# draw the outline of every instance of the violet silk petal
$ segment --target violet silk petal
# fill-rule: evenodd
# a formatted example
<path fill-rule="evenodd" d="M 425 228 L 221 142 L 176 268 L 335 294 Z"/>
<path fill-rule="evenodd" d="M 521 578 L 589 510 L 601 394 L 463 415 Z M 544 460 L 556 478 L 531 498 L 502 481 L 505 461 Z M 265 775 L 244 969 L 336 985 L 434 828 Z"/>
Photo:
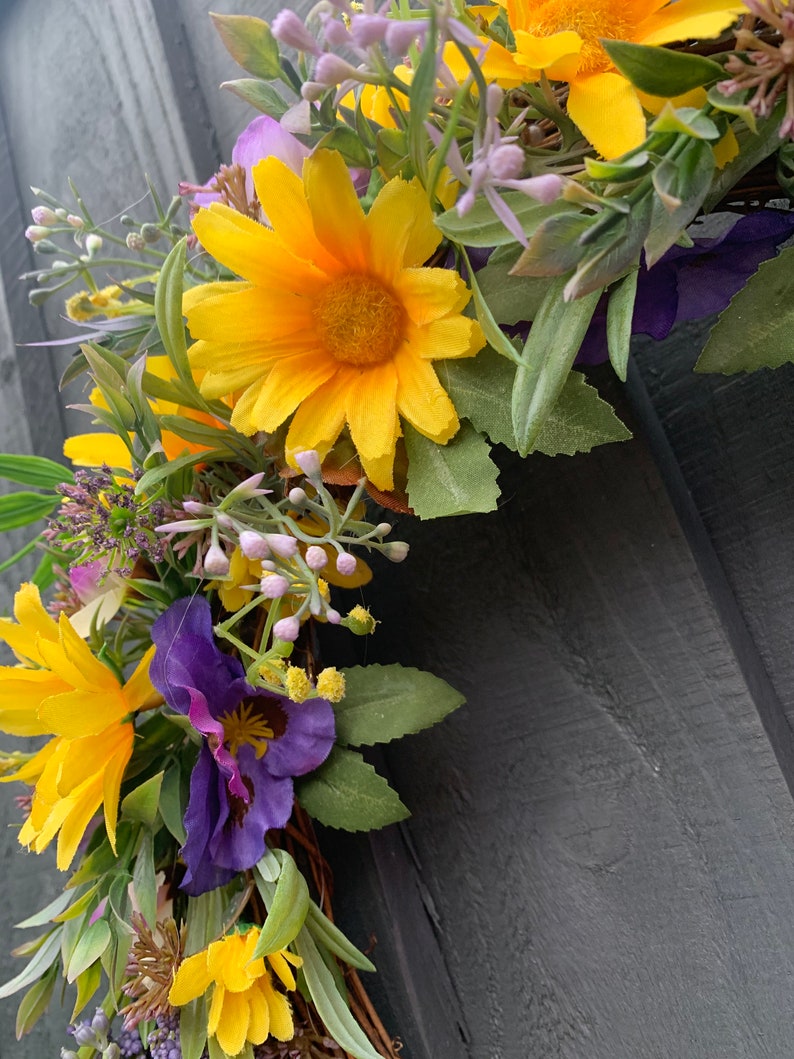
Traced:
<path fill-rule="evenodd" d="M 211 608 L 204 597 L 178 600 L 153 624 L 152 635 L 156 650 L 150 671 L 152 681 L 172 708 L 187 716 L 204 740 L 191 776 L 189 800 L 184 820 L 187 838 L 181 853 L 188 868 L 181 887 L 193 896 L 227 883 L 234 873 L 252 867 L 265 852 L 265 832 L 285 825 L 293 809 L 293 776 L 306 774 L 319 766 L 328 756 L 336 736 L 332 704 L 322 699 L 311 699 L 301 704 L 247 684 L 241 663 L 220 651 L 213 638 Z M 236 732 L 244 732 L 229 743 L 223 721 L 233 716 L 237 717 Z M 273 732 L 272 738 L 260 735 L 264 724 Z M 246 723 L 254 726 L 250 739 L 245 737 Z"/>

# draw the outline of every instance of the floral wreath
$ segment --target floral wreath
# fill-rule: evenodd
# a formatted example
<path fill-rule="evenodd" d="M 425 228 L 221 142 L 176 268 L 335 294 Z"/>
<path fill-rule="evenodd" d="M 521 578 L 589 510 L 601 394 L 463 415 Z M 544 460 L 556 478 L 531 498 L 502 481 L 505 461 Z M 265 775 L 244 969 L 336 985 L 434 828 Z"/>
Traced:
<path fill-rule="evenodd" d="M 31 958 L 0 995 L 23 991 L 16 1028 L 26 1034 L 46 1009 L 61 976 L 77 988 L 66 1058 L 393 1057 L 402 1045 L 376 1014 L 359 975 L 376 967 L 333 922 L 331 876 L 312 824 L 365 832 L 404 820 L 409 810 L 368 759 L 368 749 L 439 723 L 464 700 L 433 674 L 397 665 L 334 666 L 335 625 L 355 637 L 372 636 L 378 623 L 367 605 L 380 563 L 405 561 L 409 546 L 391 537 L 395 520 L 490 512 L 500 503 L 495 444 L 526 456 L 571 454 L 628 438 L 630 433 L 580 369 L 607 360 L 625 381 L 634 333 L 663 339 L 677 322 L 719 314 L 695 370 L 734 373 L 790 362 L 794 160 L 794 3 L 780 0 L 605 0 L 596 10 L 577 0 L 506 0 L 468 8 L 457 0 L 320 1 L 304 21 L 285 9 L 269 24 L 251 16 L 212 16 L 226 48 L 249 76 L 225 85 L 260 112 L 240 135 L 229 161 L 205 185 L 183 184 L 168 205 L 149 187 L 150 219 L 121 216 L 122 231 L 95 224 L 77 188 L 71 206 L 42 190 L 26 235 L 38 253 L 60 256 L 34 273 L 33 305 L 69 289 L 65 314 L 79 329 L 64 385 L 90 379 L 87 411 L 98 429 L 68 438 L 64 450 L 74 469 L 31 455 L 0 455 L 0 475 L 24 487 L 0 498 L 0 530 L 45 526 L 2 569 L 37 550 L 41 563 L 15 595 L 13 617 L 0 619 L 0 637 L 17 659 L 0 669 L 0 730 L 37 739 L 36 748 L 3 753 L 0 780 L 25 784 L 19 842 L 38 854 L 54 841 L 65 890 L 22 924 L 44 932 L 19 952 Z M 93 999 L 97 1014 L 78 1020 Z"/>

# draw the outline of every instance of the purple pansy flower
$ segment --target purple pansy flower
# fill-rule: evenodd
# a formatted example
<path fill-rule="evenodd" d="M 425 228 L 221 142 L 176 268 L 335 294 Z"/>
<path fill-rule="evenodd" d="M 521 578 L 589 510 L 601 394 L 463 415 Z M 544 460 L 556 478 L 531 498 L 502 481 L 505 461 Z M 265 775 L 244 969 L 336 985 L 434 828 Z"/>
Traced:
<path fill-rule="evenodd" d="M 717 234 L 706 237 L 698 234 L 698 225 L 688 230 L 695 243 L 690 247 L 673 246 L 649 271 L 644 265 L 640 268 L 632 325 L 632 333 L 645 333 L 657 340 L 665 339 L 675 323 L 703 318 L 723 310 L 762 262 L 773 256 L 780 245 L 794 234 L 794 212 L 766 209 L 744 216 L 724 214 L 724 229 Z M 606 326 L 606 301 L 604 297 L 597 309 L 577 358 L 577 364 L 597 364 L 607 359 Z"/>
<path fill-rule="evenodd" d="M 190 781 L 190 796 L 184 820 L 187 837 L 181 852 L 188 869 L 181 887 L 192 897 L 225 884 L 238 872 L 251 867 L 264 855 L 266 830 L 283 827 L 291 815 L 293 803 L 293 778 L 316 769 L 327 758 L 335 738 L 334 710 L 327 700 L 315 698 L 298 704 L 285 697 L 249 685 L 240 661 L 220 651 L 213 640 L 211 608 L 203 596 L 177 600 L 152 626 L 152 639 L 157 649 L 150 670 L 151 679 L 170 707 L 184 715 L 204 738 Z"/>

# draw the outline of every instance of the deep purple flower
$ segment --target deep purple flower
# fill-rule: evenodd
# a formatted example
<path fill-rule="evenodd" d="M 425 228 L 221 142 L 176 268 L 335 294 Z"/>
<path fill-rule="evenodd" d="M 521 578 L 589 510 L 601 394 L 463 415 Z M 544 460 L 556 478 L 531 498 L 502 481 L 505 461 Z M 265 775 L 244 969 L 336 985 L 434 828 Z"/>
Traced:
<path fill-rule="evenodd" d="M 328 756 L 335 738 L 334 711 L 327 700 L 315 698 L 298 704 L 285 697 L 248 685 L 240 661 L 220 651 L 213 640 L 211 610 L 203 596 L 177 600 L 152 626 L 152 639 L 157 649 L 150 670 L 151 680 L 173 709 L 188 717 L 193 727 L 205 737 L 191 776 L 189 800 L 184 820 L 187 838 L 181 853 L 188 868 L 181 888 L 194 896 L 225 884 L 238 872 L 253 866 L 264 855 L 266 830 L 284 827 L 293 809 L 293 778 L 316 769 Z"/>
<path fill-rule="evenodd" d="M 702 318 L 722 311 L 763 261 L 773 256 L 779 245 L 794 234 L 794 212 L 766 209 L 744 216 L 726 217 L 726 227 L 718 234 L 710 237 L 698 236 L 696 226 L 688 231 L 695 244 L 688 248 L 673 246 L 650 270 L 640 267 L 632 325 L 632 333 L 645 333 L 657 340 L 665 339 L 675 323 Z M 607 359 L 606 326 L 606 299 L 601 300 L 577 358 L 578 364 L 597 364 Z"/>

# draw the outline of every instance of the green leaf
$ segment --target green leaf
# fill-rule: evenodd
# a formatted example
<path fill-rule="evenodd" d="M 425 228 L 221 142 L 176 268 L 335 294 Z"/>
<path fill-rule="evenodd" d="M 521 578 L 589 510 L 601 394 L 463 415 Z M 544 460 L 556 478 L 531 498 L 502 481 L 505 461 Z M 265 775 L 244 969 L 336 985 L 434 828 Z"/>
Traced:
<path fill-rule="evenodd" d="M 76 981 L 77 987 L 77 994 L 74 1007 L 70 1021 L 74 1022 L 98 989 L 102 980 L 102 965 L 100 961 L 96 961 L 78 976 Z"/>
<path fill-rule="evenodd" d="M 44 495 L 27 491 L 21 491 L 0 496 L 0 532 L 5 532 L 31 524 L 50 514 L 59 502 L 60 497 L 51 495 Z"/>
<path fill-rule="evenodd" d="M 769 117 L 759 123 L 758 133 L 750 133 L 748 129 L 737 134 L 740 147 L 740 153 L 716 173 L 710 190 L 703 202 L 704 211 L 709 212 L 731 191 L 742 177 L 753 169 L 766 158 L 777 151 L 781 144 L 778 131 L 785 112 L 786 100 L 785 96 L 778 101 Z"/>
<path fill-rule="evenodd" d="M 479 285 L 479 278 L 472 268 L 467 254 L 462 250 L 463 255 L 469 276 L 469 282 L 478 319 L 486 340 L 492 348 L 508 359 L 515 362 L 518 357 L 517 350 L 509 338 L 500 328 L 491 311 L 490 307 L 482 296 Z"/>
<path fill-rule="evenodd" d="M 281 870 L 271 899 L 262 887 L 260 892 L 267 909 L 267 914 L 251 960 L 284 949 L 292 942 L 304 923 L 308 910 L 310 898 L 307 884 L 291 856 L 283 850 L 274 850 L 274 854 L 280 860 Z M 261 877 L 257 871 L 256 878 L 258 884 Z"/>
<path fill-rule="evenodd" d="M 643 150 L 630 155 L 626 158 L 614 160 L 599 159 L 588 156 L 584 158 L 585 170 L 588 177 L 593 180 L 612 183 L 633 180 L 637 180 L 641 171 L 648 165 L 649 159 L 648 152 Z"/>
<path fill-rule="evenodd" d="M 712 141 L 720 138 L 720 132 L 715 123 L 700 110 L 692 107 L 685 107 L 675 108 L 669 100 L 649 127 L 650 131 L 656 133 L 667 133 L 682 134 L 700 140 Z"/>
<path fill-rule="evenodd" d="M 372 972 L 376 971 L 374 964 L 357 948 L 353 945 L 334 923 L 329 920 L 315 902 L 310 901 L 305 927 L 317 943 L 346 963 L 357 969 Z"/>
<path fill-rule="evenodd" d="M 408 143 L 406 133 L 400 129 L 380 129 L 376 136 L 376 151 L 379 165 L 389 179 L 402 174 L 408 165 Z"/>
<path fill-rule="evenodd" d="M 182 306 L 184 275 L 186 260 L 186 236 L 174 246 L 163 263 L 157 282 L 155 296 L 155 317 L 165 350 L 180 380 L 195 388 L 187 354 L 187 350 Z"/>
<path fill-rule="evenodd" d="M 436 361 L 435 367 L 442 384 L 447 391 L 459 415 L 468 419 L 479 432 L 487 435 L 494 444 L 502 443 L 515 451 L 516 447 L 510 408 L 511 394 L 517 366 L 487 347 L 474 358 Z"/>
<path fill-rule="evenodd" d="M 496 247 L 515 243 L 515 237 L 504 225 L 485 198 L 480 195 L 471 209 L 462 218 L 454 207 L 434 219 L 435 223 L 445 236 L 454 242 L 470 247 Z M 515 215 L 527 237 L 532 235 L 547 219 L 570 209 L 569 205 L 562 200 L 547 205 L 541 204 L 521 193 L 507 191 L 501 197 Z"/>
<path fill-rule="evenodd" d="M 550 217 L 539 226 L 533 235 L 528 246 L 521 254 L 514 267 L 514 274 L 521 276 L 556 276 L 564 274 L 577 267 L 585 254 L 581 240 L 600 219 L 597 215 L 570 211 Z"/>
<path fill-rule="evenodd" d="M 230 91 L 257 110 L 277 120 L 281 119 L 290 107 L 275 87 L 265 81 L 257 79 L 237 79 L 221 83 L 220 87 Z"/>
<path fill-rule="evenodd" d="M 207 1040 L 207 996 L 203 994 L 195 1000 L 185 1005 L 180 1008 L 180 1043 L 183 1059 L 201 1059 Z"/>
<path fill-rule="evenodd" d="M 475 274 L 480 293 L 497 324 L 513 325 L 533 320 L 537 314 L 551 282 L 551 277 L 538 277 L 513 274 L 512 270 L 517 262 L 519 251 L 516 247 L 507 247 L 493 253 L 487 265 Z M 437 371 L 440 364 L 445 362 L 440 361 L 435 364 Z"/>
<path fill-rule="evenodd" d="M 161 787 L 159 807 L 160 814 L 167 829 L 180 845 L 183 845 L 186 839 L 186 834 L 183 822 L 185 807 L 182 797 L 182 778 L 181 771 L 177 764 L 173 764 L 166 770 Z"/>
<path fill-rule="evenodd" d="M 309 932 L 304 928 L 296 938 L 295 949 L 303 961 L 303 972 L 311 999 L 330 1036 L 348 1053 L 356 1059 L 380 1059 L 379 1053 L 375 1051 L 352 1014 L 345 1000 L 341 995 Z"/>
<path fill-rule="evenodd" d="M 225 15 L 210 12 L 210 17 L 225 47 L 237 64 L 255 77 L 268 81 L 278 79 L 281 74 L 281 62 L 278 44 L 273 35 L 267 22 L 256 17 L 244 15 Z"/>
<path fill-rule="evenodd" d="M 318 821 L 328 826 L 350 831 L 366 831 L 382 827 L 406 818 L 410 815 L 394 790 L 358 753 L 335 745 L 323 765 L 308 776 L 296 781 L 296 793 L 303 808 Z"/>
<path fill-rule="evenodd" d="M 571 370 L 558 400 L 544 425 L 533 450 L 552 456 L 561 455 L 573 455 L 578 452 L 588 452 L 595 446 L 629 439 L 631 434 L 608 403 L 601 399 L 596 389 L 587 383 L 583 374 Z"/>
<path fill-rule="evenodd" d="M 0 458 L 0 477 L 22 484 L 44 489 L 54 489 L 60 484 L 73 482 L 73 476 L 71 470 L 56 462 L 39 456 L 1 453 Z"/>
<path fill-rule="evenodd" d="M 653 176 L 654 187 L 658 197 L 654 197 L 649 233 L 644 245 L 647 267 L 651 268 L 674 243 L 697 214 L 711 186 L 716 163 L 710 146 L 703 141 L 688 141 L 675 159 L 664 159 L 656 169 Z M 676 207 L 675 200 L 681 203 Z"/>
<path fill-rule="evenodd" d="M 210 462 L 229 456 L 228 449 L 215 449 L 202 452 L 188 454 L 166 462 L 147 470 L 136 485 L 136 494 L 144 495 L 158 483 L 174 474 L 201 462 Z"/>
<path fill-rule="evenodd" d="M 439 722 L 465 702 L 464 697 L 443 680 L 427 672 L 394 664 L 357 667 L 344 670 L 346 689 L 344 699 L 334 707 L 336 718 L 336 736 L 339 743 L 354 746 L 387 743 L 402 736 L 418 732 Z"/>
<path fill-rule="evenodd" d="M 427 156 L 425 146 L 428 141 L 428 134 L 424 125 L 431 112 L 436 93 L 437 65 L 436 55 L 437 27 L 435 17 L 431 17 L 429 32 L 411 83 L 409 93 L 410 104 L 408 118 L 407 139 L 409 156 L 421 180 L 426 176 Z"/>
<path fill-rule="evenodd" d="M 565 286 L 564 297 L 570 301 L 601 290 L 620 277 L 626 270 L 638 267 L 643 243 L 651 225 L 653 203 L 651 194 L 646 194 L 636 204 L 630 214 L 625 215 L 619 214 L 615 225 L 607 230 L 596 242 L 584 248 L 585 252 L 574 273 Z"/>
<path fill-rule="evenodd" d="M 757 131 L 756 115 L 744 99 L 746 93 L 742 93 L 738 96 L 724 96 L 716 85 L 709 89 L 707 96 L 708 101 L 714 108 L 739 118 L 745 123 L 754 135 Z"/>
<path fill-rule="evenodd" d="M 49 1005 L 57 977 L 57 965 L 53 964 L 49 969 L 30 989 L 23 998 L 19 1005 L 16 1018 L 16 1037 L 18 1041 L 30 1031 Z"/>
<path fill-rule="evenodd" d="M 121 803 L 121 813 L 127 819 L 140 822 L 150 828 L 153 824 L 157 814 L 159 798 L 165 772 L 161 771 L 127 794 Z"/>
<path fill-rule="evenodd" d="M 26 929 L 43 926 L 50 922 L 68 907 L 74 895 L 68 891 L 63 891 L 57 895 L 55 899 L 39 911 L 14 926 L 18 929 Z"/>
<path fill-rule="evenodd" d="M 626 381 L 632 331 L 632 324 L 639 270 L 634 269 L 611 289 L 607 309 L 607 342 L 610 362 L 621 381 Z"/>
<path fill-rule="evenodd" d="M 324 135 L 313 149 L 318 150 L 325 148 L 337 151 L 343 158 L 348 166 L 369 169 L 373 168 L 373 159 L 371 153 L 362 143 L 360 138 L 352 128 L 344 125 L 339 125 Z"/>
<path fill-rule="evenodd" d="M 602 292 L 597 290 L 573 302 L 565 303 L 562 296 L 567 281 L 561 276 L 552 285 L 532 326 L 522 354 L 524 364 L 517 369 L 512 395 L 512 420 L 518 451 L 526 456 L 535 445 L 546 422 L 563 389 L 572 364 L 580 347 Z"/>
<path fill-rule="evenodd" d="M 683 94 L 695 88 L 724 77 L 724 69 L 720 64 L 703 56 L 678 52 L 665 47 L 644 45 L 616 40 L 602 39 L 601 44 L 619 71 L 639 90 L 651 95 L 669 98 Z"/>
<path fill-rule="evenodd" d="M 154 841 L 152 831 L 142 830 L 140 844 L 136 857 L 133 872 L 132 888 L 139 908 L 148 925 L 154 930 L 156 923 L 157 899 L 157 890 L 154 857 Z"/>
<path fill-rule="evenodd" d="M 70 955 L 65 971 L 66 978 L 71 984 L 84 971 L 101 957 L 111 940 L 111 933 L 109 925 L 105 919 L 100 918 L 86 928 L 80 936 Z"/>
<path fill-rule="evenodd" d="M 778 256 L 763 263 L 721 314 L 695 367 L 697 372 L 720 372 L 724 374 L 753 371 L 763 367 L 775 368 L 794 360 L 794 246 L 780 252 Z"/>
<path fill-rule="evenodd" d="M 405 426 L 405 442 L 409 460 L 408 475 L 408 492 L 411 506 L 420 520 L 453 515 L 492 511 L 496 509 L 499 491 L 496 481 L 499 470 L 490 458 L 488 443 L 469 423 L 463 422 L 456 436 L 444 447 L 426 438 L 407 424 Z"/>

